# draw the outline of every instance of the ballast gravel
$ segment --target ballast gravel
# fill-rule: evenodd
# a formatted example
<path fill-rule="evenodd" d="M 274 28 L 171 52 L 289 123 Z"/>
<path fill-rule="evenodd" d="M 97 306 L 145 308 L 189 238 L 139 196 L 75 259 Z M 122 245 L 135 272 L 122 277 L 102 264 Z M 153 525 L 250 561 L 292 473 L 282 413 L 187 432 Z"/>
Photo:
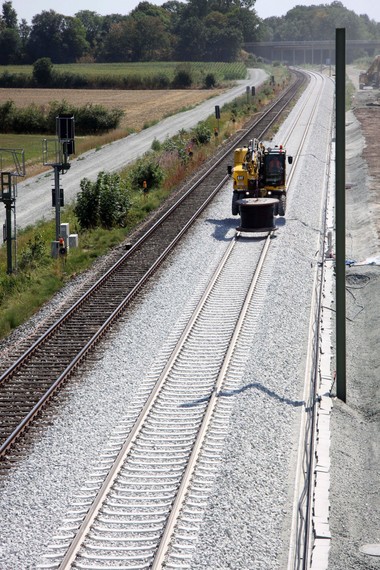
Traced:
<path fill-rule="evenodd" d="M 331 135 L 332 85 L 328 82 L 324 89 L 323 103 L 318 111 L 318 119 L 300 159 L 304 167 L 300 163 L 290 188 L 285 223 L 278 231 L 269 255 L 270 263 L 263 286 L 266 291 L 263 307 L 257 318 L 255 333 L 247 346 L 248 360 L 236 401 L 221 471 L 215 485 L 210 507 L 206 513 L 192 570 L 236 569 L 253 570 L 284 570 L 287 566 L 297 445 L 297 428 L 300 410 L 303 404 L 303 386 L 305 379 L 305 359 L 315 270 L 319 255 L 322 194 L 326 186 L 326 154 Z M 281 143 L 281 134 L 286 128 L 286 122 L 276 137 L 276 142 Z M 291 139 L 286 148 L 291 154 Z"/>
<path fill-rule="evenodd" d="M 309 171 L 310 176 L 294 183 L 285 225 L 279 228 L 271 249 L 265 300 L 254 335 L 247 344 L 248 362 L 238 392 L 221 471 L 216 482 L 193 564 L 193 568 L 278 568 L 283 569 L 283 556 L 287 549 L 286 536 L 291 510 L 291 477 L 293 469 L 297 414 L 302 404 L 303 371 L 310 303 L 319 237 L 319 214 L 325 171 L 318 163 Z M 212 272 L 240 220 L 230 217 L 231 191 L 229 183 L 186 237 L 137 301 L 117 330 L 113 331 L 93 363 L 71 380 L 64 392 L 57 397 L 54 413 L 43 422 L 40 435 L 32 430 L 27 458 L 15 462 L 7 475 L 2 474 L 0 569 L 35 568 L 70 506 L 76 491 L 85 481 L 113 429 L 127 414 L 135 392 L 165 346 L 168 335 L 188 303 L 192 303 L 199 282 Z M 329 124 L 332 85 L 328 84 L 324 109 L 326 128 Z M 320 161 L 325 160 L 326 141 L 320 141 Z M 305 189 L 310 195 L 304 208 L 301 197 Z"/>
<path fill-rule="evenodd" d="M 315 271 L 319 259 L 321 194 L 326 184 L 326 148 L 331 141 L 330 123 L 333 104 L 333 83 L 327 81 L 315 124 L 303 157 L 302 167 L 292 183 L 285 223 L 280 226 L 272 243 L 268 266 L 261 284 L 263 303 L 255 318 L 252 338 L 247 338 L 247 362 L 234 397 L 234 407 L 222 462 L 206 510 L 196 552 L 191 564 L 191 570 L 284 570 L 287 566 L 287 555 L 293 496 L 293 484 L 299 415 L 303 400 L 306 346 Z M 133 398 L 147 373 L 164 352 L 184 309 L 192 305 L 202 286 L 221 256 L 239 221 L 230 214 L 231 190 L 228 184 L 182 242 L 177 251 L 167 261 L 90 362 L 68 383 L 66 388 L 56 399 L 51 413 L 33 430 L 25 443 L 26 457 L 14 457 L 7 470 L 1 467 L 0 524 L 0 570 L 20 570 L 36 568 L 71 505 L 74 495 L 85 481 L 114 428 L 128 415 Z M 361 501 L 355 502 L 355 512 L 347 511 L 335 481 L 332 486 L 332 505 L 351 518 L 356 515 L 359 524 L 363 523 Z M 338 543 L 332 558 L 334 570 L 379 567 L 364 565 L 369 559 L 359 558 L 361 565 L 352 565 L 349 559 L 342 558 Z M 342 437 L 347 427 L 343 414 L 335 428 Z M 295 110 L 275 137 L 279 144 Z M 339 516 L 334 521 L 336 532 L 344 534 Z M 360 443 L 354 430 L 349 432 L 358 447 Z"/>

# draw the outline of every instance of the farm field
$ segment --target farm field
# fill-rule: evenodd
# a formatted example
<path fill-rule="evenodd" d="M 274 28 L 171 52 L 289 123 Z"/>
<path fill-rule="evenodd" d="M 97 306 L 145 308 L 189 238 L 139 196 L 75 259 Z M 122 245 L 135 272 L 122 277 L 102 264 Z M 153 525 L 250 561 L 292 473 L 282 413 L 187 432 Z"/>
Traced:
<path fill-rule="evenodd" d="M 158 122 L 166 117 L 195 106 L 205 100 L 222 93 L 225 89 L 201 90 L 120 90 L 34 89 L 0 89 L 0 105 L 12 99 L 17 107 L 26 107 L 32 104 L 43 106 L 52 101 L 60 101 L 64 100 L 76 106 L 82 106 L 88 103 L 95 105 L 101 105 L 107 108 L 119 108 L 123 110 L 124 114 L 119 128 L 103 135 L 76 137 L 76 152 L 77 156 L 93 148 L 99 147 L 126 136 L 132 132 L 138 132 L 147 127 Z M 25 152 L 25 157 L 27 177 L 33 176 L 47 169 L 42 165 L 42 141 L 45 137 L 41 135 L 32 134 L 28 135 L 0 134 L 0 148 L 22 148 Z M 45 138 L 53 138 L 49 135 Z"/>
<path fill-rule="evenodd" d="M 200 81 L 202 77 L 208 73 L 213 73 L 219 81 L 226 80 L 244 79 L 246 75 L 246 65 L 242 62 L 193 62 L 189 63 L 179 62 L 137 62 L 133 63 L 83 63 L 61 64 L 54 64 L 53 69 L 59 73 L 66 73 L 79 74 L 83 76 L 116 77 L 122 78 L 128 76 L 146 77 L 159 74 L 166 76 L 172 81 L 178 66 L 188 66 L 195 80 Z M 0 74 L 7 73 L 14 74 L 31 75 L 33 70 L 33 65 L 0 65 Z"/>
<path fill-rule="evenodd" d="M 26 107 L 32 104 L 43 107 L 52 101 L 60 101 L 64 100 L 76 106 L 81 106 L 87 103 L 95 105 L 102 105 L 107 108 L 120 108 L 125 112 L 121 124 L 121 129 L 139 131 L 146 126 L 175 113 L 198 104 L 205 100 L 222 93 L 225 89 L 216 88 L 211 91 L 207 90 L 124 90 L 60 89 L 0 89 L 0 105 L 12 99 L 17 107 Z"/>
<path fill-rule="evenodd" d="M 0 106 L 12 100 L 16 108 L 25 108 L 34 105 L 38 108 L 47 108 L 51 102 L 65 103 L 80 108 L 90 104 L 94 106 L 98 105 L 109 110 L 120 109 L 124 114 L 118 128 L 101 135 L 76 136 L 76 152 L 77 156 L 93 148 L 97 148 L 155 124 L 164 118 L 191 108 L 231 87 L 231 83 L 246 76 L 246 66 L 243 62 L 221 63 L 203 62 L 181 63 L 192 75 L 194 89 L 167 89 L 166 86 L 171 84 L 179 64 L 175 62 L 144 62 L 142 63 L 118 63 L 106 64 L 88 63 L 53 65 L 53 74 L 71 79 L 68 84 L 48 88 L 36 88 L 32 85 L 8 86 L 7 79 L 0 89 Z M 42 165 L 42 141 L 45 135 L 27 134 L 2 134 L 0 124 L 0 148 L 24 148 L 28 177 L 33 175 L 44 169 Z M 33 65 L 9 65 L 0 67 L 0 77 L 4 79 L 19 76 L 27 76 L 31 79 L 33 71 Z M 205 78 L 210 73 L 214 76 L 219 86 L 212 89 L 202 89 Z M 80 85 L 80 78 L 88 78 L 88 82 Z M 79 81 L 76 89 L 74 77 Z M 160 82 L 164 78 L 164 87 Z"/>

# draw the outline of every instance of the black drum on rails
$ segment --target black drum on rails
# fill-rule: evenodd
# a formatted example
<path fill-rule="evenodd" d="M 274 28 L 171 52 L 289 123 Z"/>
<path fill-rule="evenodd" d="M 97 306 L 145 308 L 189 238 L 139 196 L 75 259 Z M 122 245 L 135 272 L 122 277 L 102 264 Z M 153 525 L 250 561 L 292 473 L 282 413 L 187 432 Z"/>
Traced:
<path fill-rule="evenodd" d="M 275 223 L 275 207 L 279 201 L 274 198 L 247 198 L 238 201 L 239 209 L 240 211 L 241 223 L 237 230 L 244 232 L 260 232 L 273 231 L 277 229 Z"/>

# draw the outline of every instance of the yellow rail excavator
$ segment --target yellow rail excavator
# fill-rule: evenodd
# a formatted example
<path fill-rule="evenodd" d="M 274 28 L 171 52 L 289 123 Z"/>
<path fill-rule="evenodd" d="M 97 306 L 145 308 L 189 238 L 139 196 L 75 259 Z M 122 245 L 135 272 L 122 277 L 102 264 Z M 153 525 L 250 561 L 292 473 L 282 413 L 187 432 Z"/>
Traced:
<path fill-rule="evenodd" d="M 359 89 L 363 89 L 365 87 L 371 87 L 380 88 L 380 55 L 377 55 L 366 72 L 361 72 L 359 76 Z"/>
<path fill-rule="evenodd" d="M 232 210 L 232 215 L 238 215 L 240 212 L 238 201 L 245 198 L 260 197 L 270 197 L 278 199 L 275 209 L 274 215 L 284 216 L 286 208 L 286 165 L 292 163 L 292 157 L 287 155 L 283 146 L 267 147 L 256 139 L 249 141 L 248 146 L 237 148 L 234 152 L 234 166 L 229 168 L 233 181 Z"/>

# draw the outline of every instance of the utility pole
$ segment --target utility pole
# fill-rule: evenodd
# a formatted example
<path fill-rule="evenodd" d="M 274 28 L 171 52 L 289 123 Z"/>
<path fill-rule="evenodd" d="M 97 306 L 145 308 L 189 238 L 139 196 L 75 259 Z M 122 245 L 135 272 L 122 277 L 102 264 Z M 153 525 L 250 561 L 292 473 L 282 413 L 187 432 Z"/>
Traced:
<path fill-rule="evenodd" d="M 345 28 L 336 29 L 336 170 L 335 215 L 336 239 L 336 373 L 337 397 L 346 403 L 346 282 L 345 247 L 345 233 L 346 229 L 345 218 L 345 104 L 346 73 L 345 56 Z"/>

